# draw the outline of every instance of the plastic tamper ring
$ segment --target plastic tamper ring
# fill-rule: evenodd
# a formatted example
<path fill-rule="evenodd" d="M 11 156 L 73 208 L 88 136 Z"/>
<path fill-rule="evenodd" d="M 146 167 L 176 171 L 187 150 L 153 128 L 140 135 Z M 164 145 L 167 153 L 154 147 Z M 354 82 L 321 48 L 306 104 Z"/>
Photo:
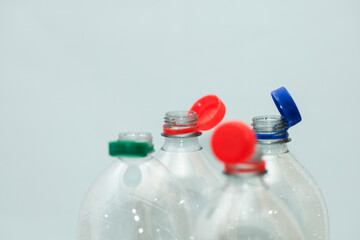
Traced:
<path fill-rule="evenodd" d="M 140 132 L 124 132 L 119 134 L 119 140 L 115 141 L 109 143 L 109 156 L 120 157 L 122 156 L 127 157 L 144 157 L 154 150 L 154 147 L 152 143 L 152 137 L 150 133 Z"/>

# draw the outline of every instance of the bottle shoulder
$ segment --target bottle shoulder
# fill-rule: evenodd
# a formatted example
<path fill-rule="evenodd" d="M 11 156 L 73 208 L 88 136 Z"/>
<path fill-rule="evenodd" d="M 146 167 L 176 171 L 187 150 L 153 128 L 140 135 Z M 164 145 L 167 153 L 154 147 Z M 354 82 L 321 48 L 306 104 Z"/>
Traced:
<path fill-rule="evenodd" d="M 290 152 L 277 155 L 264 155 L 263 158 L 266 163 L 267 172 L 264 178 L 266 182 L 269 186 L 276 184 L 287 184 L 296 187 L 304 189 L 313 189 L 313 191 L 317 191 L 321 195 L 318 185 L 315 180 L 311 175 L 295 158 Z"/>
<path fill-rule="evenodd" d="M 252 237 L 262 239 L 266 239 L 270 236 L 276 236 L 279 234 L 289 237 L 284 239 L 303 239 L 302 230 L 283 203 L 266 188 L 249 189 L 227 188 L 225 187 L 211 202 L 204 210 L 197 221 L 198 234 L 202 236 L 217 236 L 217 239 L 228 239 L 223 237 L 228 234 L 242 238 Z M 211 232 L 210 235 L 201 231 L 206 225 Z M 287 229 L 278 227 L 286 225 Z M 276 232 L 276 229 L 284 232 Z M 245 231 L 247 229 L 250 231 Z"/>
<path fill-rule="evenodd" d="M 267 167 L 267 172 L 264 176 L 264 181 L 272 190 L 289 208 L 298 221 L 308 233 L 315 233 L 327 240 L 328 228 L 328 214 L 325 200 L 318 185 L 305 168 L 289 153 L 286 153 L 275 156 L 264 156 Z M 312 239 L 315 237 L 311 234 L 307 235 L 308 239 Z"/>
<path fill-rule="evenodd" d="M 100 201 L 111 201 L 115 199 L 118 201 L 126 201 L 126 199 L 130 199 L 137 198 L 144 201 L 152 201 L 157 198 L 171 197 L 169 200 L 179 202 L 177 201 L 187 195 L 181 186 L 173 177 L 169 171 L 160 163 L 154 159 L 139 165 L 129 165 L 117 160 L 115 161 L 99 176 L 90 189 L 87 195 L 86 199 L 97 199 Z M 175 192 L 177 194 L 169 194 Z M 172 197 L 175 200 L 171 200 Z"/>
<path fill-rule="evenodd" d="M 215 167 L 211 165 L 210 161 L 214 161 L 208 153 L 203 150 L 188 152 L 170 152 L 162 150 L 155 154 L 155 158 L 161 162 L 165 167 L 169 169 L 172 174 L 181 179 L 182 183 L 185 179 L 196 181 L 196 179 L 203 179 L 207 182 L 213 187 L 221 187 L 224 182 L 224 178 L 220 172 L 215 170 Z"/>

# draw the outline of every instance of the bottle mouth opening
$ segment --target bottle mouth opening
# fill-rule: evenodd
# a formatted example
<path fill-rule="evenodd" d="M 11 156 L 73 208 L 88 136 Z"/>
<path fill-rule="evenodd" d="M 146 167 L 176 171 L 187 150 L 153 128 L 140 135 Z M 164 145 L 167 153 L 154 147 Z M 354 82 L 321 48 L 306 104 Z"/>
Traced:
<path fill-rule="evenodd" d="M 164 118 L 166 126 L 176 129 L 182 128 L 186 128 L 196 126 L 198 118 L 197 113 L 193 111 L 173 111 L 171 112 L 167 112 Z"/>
<path fill-rule="evenodd" d="M 288 129 L 288 125 L 285 118 L 281 116 L 271 115 L 261 115 L 263 116 L 258 116 L 253 118 L 252 126 L 257 136 L 258 140 L 284 139 L 288 138 L 288 135 L 287 131 Z"/>
<path fill-rule="evenodd" d="M 142 143 L 147 143 L 151 148 L 153 145 L 152 134 L 148 132 L 121 132 L 118 137 L 118 141 L 128 141 Z"/>
<path fill-rule="evenodd" d="M 198 119 L 198 116 L 196 112 L 192 111 L 174 111 L 166 113 L 164 120 L 165 124 L 163 126 L 163 130 L 165 135 L 180 135 L 194 133 L 199 132 L 197 123 Z"/>
<path fill-rule="evenodd" d="M 287 124 L 285 118 L 281 116 L 271 115 L 263 115 L 261 116 L 257 116 L 253 118 L 253 123 L 251 124 L 256 132 L 260 131 L 263 132 L 272 132 L 286 129 L 287 128 Z"/>

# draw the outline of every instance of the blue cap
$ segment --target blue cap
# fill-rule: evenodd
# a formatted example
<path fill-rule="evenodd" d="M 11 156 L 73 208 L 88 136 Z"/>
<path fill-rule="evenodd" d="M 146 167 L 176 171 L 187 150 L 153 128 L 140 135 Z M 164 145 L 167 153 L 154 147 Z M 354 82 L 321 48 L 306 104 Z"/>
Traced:
<path fill-rule="evenodd" d="M 301 117 L 300 113 L 293 99 L 285 87 L 281 87 L 271 92 L 271 95 L 281 115 L 285 118 L 287 122 L 289 127 L 293 126 L 300 122 L 302 118 Z"/>

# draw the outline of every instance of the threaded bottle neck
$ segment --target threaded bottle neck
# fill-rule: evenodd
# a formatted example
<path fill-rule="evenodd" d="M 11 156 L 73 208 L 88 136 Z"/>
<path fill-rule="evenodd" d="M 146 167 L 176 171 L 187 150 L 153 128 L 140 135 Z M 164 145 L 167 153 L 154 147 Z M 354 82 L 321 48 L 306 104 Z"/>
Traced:
<path fill-rule="evenodd" d="M 165 136 L 172 136 L 172 137 L 180 135 L 183 137 L 183 135 L 192 135 L 190 136 L 198 135 L 198 127 L 197 123 L 198 119 L 197 113 L 193 111 L 174 111 L 170 112 L 167 112 L 164 119 L 165 120 L 165 124 L 163 127 Z"/>
<path fill-rule="evenodd" d="M 253 129 L 257 135 L 258 141 L 289 141 L 288 134 L 287 129 L 288 131 L 288 125 L 284 117 L 280 116 L 270 115 L 265 115 L 261 116 L 258 116 L 253 118 L 253 122 L 252 123 Z"/>
<path fill-rule="evenodd" d="M 198 151 L 202 149 L 197 137 L 195 136 L 193 137 L 167 137 L 165 138 L 165 142 L 161 149 L 164 151 L 171 152 L 189 152 Z"/>
<path fill-rule="evenodd" d="M 118 141 L 127 141 L 142 142 L 147 143 L 149 146 L 153 146 L 153 141 L 151 133 L 145 132 L 123 132 L 118 135 Z"/>
<path fill-rule="evenodd" d="M 165 119 L 165 123 L 167 128 L 176 129 L 181 129 L 195 127 L 197 123 L 197 119 L 198 119 L 196 112 L 190 111 L 174 111 L 170 112 L 167 112 L 164 119 Z"/>

